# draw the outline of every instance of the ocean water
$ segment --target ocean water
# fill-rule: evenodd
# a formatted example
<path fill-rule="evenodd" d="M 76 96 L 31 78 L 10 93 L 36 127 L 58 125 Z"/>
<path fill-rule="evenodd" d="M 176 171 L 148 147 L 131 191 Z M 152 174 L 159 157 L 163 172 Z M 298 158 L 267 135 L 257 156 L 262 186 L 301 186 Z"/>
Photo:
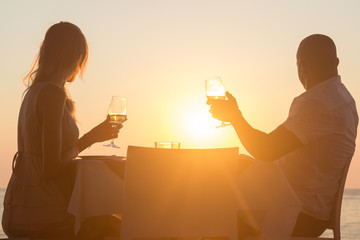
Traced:
<path fill-rule="evenodd" d="M 3 209 L 3 201 L 5 193 L 5 189 L 0 189 L 0 213 L 2 217 Z M 6 236 L 3 231 L 1 224 L 0 225 L 0 238 L 6 237 Z"/>
<path fill-rule="evenodd" d="M 360 238 L 360 189 L 345 189 L 343 197 L 343 201 L 341 219 L 341 236 L 343 240 L 356 240 Z M 5 189 L 0 189 L 0 216 L 2 216 L 3 208 L 3 202 L 5 191 Z M 321 236 L 328 237 L 332 236 L 332 231 L 328 230 Z M 0 238 L 6 237 L 2 230 L 2 228 L 0 225 Z"/>

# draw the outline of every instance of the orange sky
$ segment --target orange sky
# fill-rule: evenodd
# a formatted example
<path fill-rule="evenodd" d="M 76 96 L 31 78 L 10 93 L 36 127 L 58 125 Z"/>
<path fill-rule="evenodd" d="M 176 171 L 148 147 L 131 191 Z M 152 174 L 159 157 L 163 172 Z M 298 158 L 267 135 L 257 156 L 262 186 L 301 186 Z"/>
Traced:
<path fill-rule="evenodd" d="M 221 1 L 84 1 L 0 1 L 1 60 L 0 102 L 2 111 L 0 146 L 0 187 L 5 187 L 11 172 L 12 155 L 16 152 L 16 132 L 17 116 L 24 87 L 21 80 L 28 69 L 49 26 L 61 20 L 73 22 L 81 28 L 89 41 L 90 55 L 87 70 L 84 76 L 84 81 L 78 80 L 69 87 L 71 94 L 77 105 L 77 115 L 81 135 L 104 119 L 112 95 L 125 96 L 128 101 L 128 119 L 116 143 L 121 146 L 120 150 L 108 149 L 97 143 L 83 154 L 110 154 L 125 155 L 127 145 L 153 146 L 155 141 L 166 140 L 179 141 L 184 148 L 232 147 L 241 145 L 231 127 L 216 129 L 217 122 L 213 120 L 207 110 L 204 83 L 206 78 L 217 75 L 221 76 L 227 89 L 235 96 L 244 115 L 253 126 L 267 132 L 271 131 L 285 120 L 292 100 L 303 91 L 296 74 L 295 54 L 298 44 L 305 37 L 314 33 L 322 33 L 331 36 L 337 45 L 340 62 L 339 70 L 345 84 L 358 103 L 360 99 L 360 85 L 358 69 L 360 65 L 360 21 L 359 17 L 360 3 L 353 1 L 343 3 L 325 0 L 313 1 Z M 357 150 L 348 178 L 347 187 L 360 187 L 360 178 L 357 173 L 360 169 L 360 157 Z"/>

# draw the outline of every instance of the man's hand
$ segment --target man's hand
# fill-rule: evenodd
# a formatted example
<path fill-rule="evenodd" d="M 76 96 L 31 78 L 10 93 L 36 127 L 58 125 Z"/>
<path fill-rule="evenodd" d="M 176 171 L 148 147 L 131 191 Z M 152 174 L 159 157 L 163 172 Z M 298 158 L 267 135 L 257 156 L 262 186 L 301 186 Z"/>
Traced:
<path fill-rule="evenodd" d="M 238 105 L 236 99 L 228 92 L 226 92 L 226 96 L 228 100 L 209 100 L 208 99 L 207 104 L 211 106 L 209 111 L 215 119 L 217 119 L 224 122 L 232 122 L 237 118 L 238 114 L 241 114 L 240 110 L 238 109 Z"/>

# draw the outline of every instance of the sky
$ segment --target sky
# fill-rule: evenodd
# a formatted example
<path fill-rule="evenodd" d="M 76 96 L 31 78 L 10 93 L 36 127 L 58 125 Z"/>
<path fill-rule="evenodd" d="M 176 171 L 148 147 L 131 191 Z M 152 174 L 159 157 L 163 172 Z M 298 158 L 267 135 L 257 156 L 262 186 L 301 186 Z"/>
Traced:
<path fill-rule="evenodd" d="M 25 86 L 22 81 L 36 55 L 47 28 L 60 21 L 69 21 L 80 27 L 87 39 L 90 51 L 88 64 L 83 79 L 78 79 L 68 87 L 76 106 L 76 115 L 81 136 L 105 119 L 111 96 L 118 95 L 127 98 L 128 120 L 115 141 L 122 149 L 107 148 L 98 143 L 85 150 L 82 155 L 94 154 L 99 155 L 107 154 L 126 155 L 127 145 L 153 147 L 155 141 L 179 141 L 182 148 L 240 147 L 240 153 L 246 153 L 232 127 L 214 128 L 220 123 L 210 117 L 206 103 L 205 79 L 215 76 L 221 76 L 227 90 L 234 95 L 244 116 L 254 128 L 269 132 L 285 121 L 293 98 L 305 91 L 297 78 L 295 55 L 298 45 L 302 39 L 311 34 L 320 33 L 330 36 L 336 43 L 340 61 L 339 70 L 342 80 L 358 103 L 360 102 L 360 75 L 358 70 L 360 65 L 360 2 L 356 0 L 333 1 L 329 0 L 303 0 L 299 1 L 277 0 L 239 1 L 187 0 L 135 0 L 131 1 L 113 0 L 96 1 L 90 0 L 65 0 L 59 1 L 35 0 L 31 1 L 0 0 L 0 106 L 2 110 L 0 129 L 0 187 L 6 187 L 11 171 L 12 156 L 17 150 L 17 118 Z M 360 152 L 357 147 L 348 176 L 346 188 L 360 188 Z"/>

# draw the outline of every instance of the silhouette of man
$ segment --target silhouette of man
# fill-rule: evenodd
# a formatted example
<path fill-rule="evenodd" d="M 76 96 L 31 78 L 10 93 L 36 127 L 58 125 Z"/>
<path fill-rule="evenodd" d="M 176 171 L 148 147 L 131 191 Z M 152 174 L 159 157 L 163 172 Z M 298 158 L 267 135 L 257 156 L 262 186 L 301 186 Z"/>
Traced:
<path fill-rule="evenodd" d="M 320 236 L 325 230 L 330 217 L 331 211 L 334 206 L 335 196 L 339 188 L 339 181 L 346 163 L 350 161 L 354 153 L 358 121 L 358 117 L 354 99 L 342 83 L 337 69 L 339 62 L 336 51 L 336 47 L 332 39 L 327 36 L 319 34 L 307 36 L 300 44 L 296 55 L 298 76 L 306 91 L 293 100 L 288 117 L 285 122 L 269 133 L 265 133 L 254 128 L 246 121 L 238 107 L 236 100 L 231 94 L 227 92 L 227 101 L 207 101 L 211 105 L 210 110 L 214 118 L 231 123 L 244 147 L 254 158 L 265 161 L 278 161 L 281 168 L 296 194 L 303 204 L 302 210 L 299 215 L 292 235 L 314 237 Z"/>

